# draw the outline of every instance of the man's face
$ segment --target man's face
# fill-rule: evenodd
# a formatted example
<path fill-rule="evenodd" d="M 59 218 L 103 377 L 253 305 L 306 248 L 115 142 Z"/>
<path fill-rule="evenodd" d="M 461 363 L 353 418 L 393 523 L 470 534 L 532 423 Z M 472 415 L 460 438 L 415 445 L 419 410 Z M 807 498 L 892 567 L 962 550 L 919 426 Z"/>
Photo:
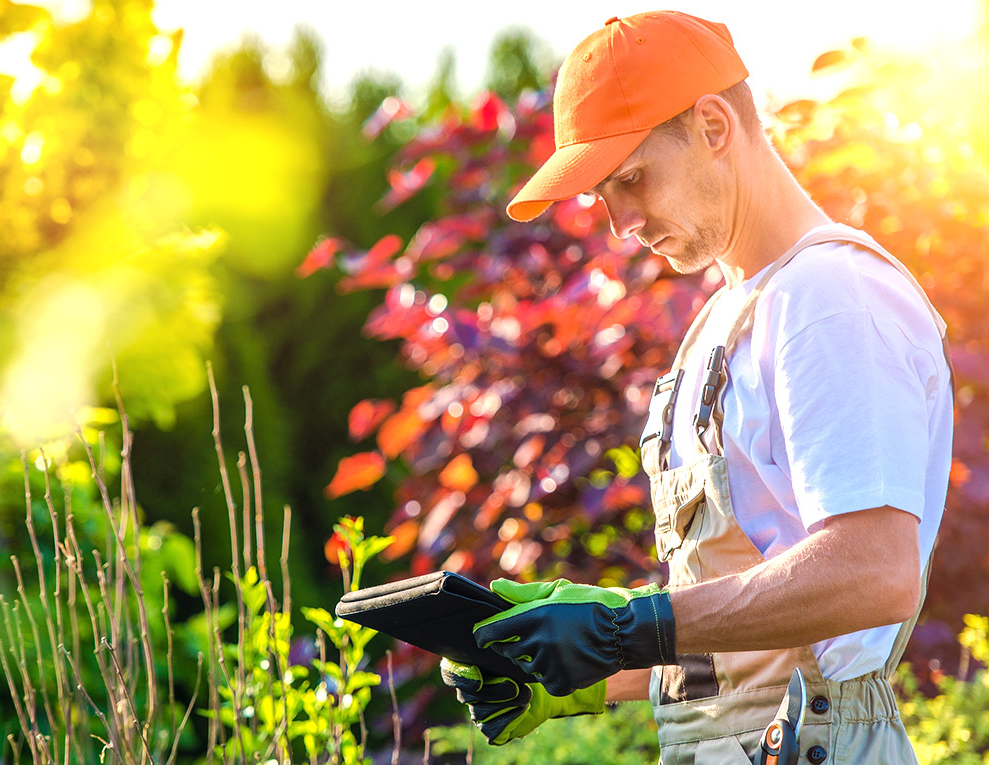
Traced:
<path fill-rule="evenodd" d="M 602 199 L 606 205 L 614 235 L 619 238 L 635 237 L 654 253 L 665 256 L 675 270 L 682 273 L 692 273 L 706 268 L 725 252 L 729 238 L 729 214 L 725 180 L 709 153 L 704 150 L 702 137 L 692 130 L 688 113 L 686 138 L 661 129 L 654 130 L 607 179 L 590 192 Z"/>

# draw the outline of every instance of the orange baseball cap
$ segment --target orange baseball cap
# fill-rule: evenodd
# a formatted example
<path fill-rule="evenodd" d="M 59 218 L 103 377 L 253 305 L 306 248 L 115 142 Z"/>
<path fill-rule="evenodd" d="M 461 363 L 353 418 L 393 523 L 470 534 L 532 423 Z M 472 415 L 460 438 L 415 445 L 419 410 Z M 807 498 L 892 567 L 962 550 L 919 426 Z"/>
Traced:
<path fill-rule="evenodd" d="M 642 141 L 654 127 L 691 108 L 703 94 L 718 93 L 748 77 L 748 71 L 735 50 L 730 33 L 724 25 L 674 11 L 661 11 L 640 14 L 621 19 L 613 17 L 576 47 L 560 67 L 554 98 L 555 151 L 506 208 L 511 219 L 528 222 L 545 211 L 554 202 L 577 196 L 602 182 Z"/>

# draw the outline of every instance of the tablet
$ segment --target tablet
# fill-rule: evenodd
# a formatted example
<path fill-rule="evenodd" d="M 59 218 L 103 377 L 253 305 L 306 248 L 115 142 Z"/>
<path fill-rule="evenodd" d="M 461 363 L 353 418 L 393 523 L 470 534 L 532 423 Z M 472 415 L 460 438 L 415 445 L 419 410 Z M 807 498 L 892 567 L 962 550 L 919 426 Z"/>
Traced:
<path fill-rule="evenodd" d="M 474 640 L 473 625 L 514 605 L 490 590 L 456 573 L 441 571 L 346 593 L 336 606 L 335 612 L 338 617 L 369 627 L 430 652 L 461 663 L 477 666 L 488 676 L 509 677 L 523 684 L 539 681 L 508 659 L 489 649 L 479 648 Z"/>

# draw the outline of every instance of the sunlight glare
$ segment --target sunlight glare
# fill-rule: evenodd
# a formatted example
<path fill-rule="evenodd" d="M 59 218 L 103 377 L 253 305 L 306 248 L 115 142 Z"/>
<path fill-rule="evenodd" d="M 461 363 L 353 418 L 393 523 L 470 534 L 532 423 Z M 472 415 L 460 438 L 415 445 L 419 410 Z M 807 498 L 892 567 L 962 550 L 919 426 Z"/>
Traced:
<path fill-rule="evenodd" d="M 22 303 L 20 309 L 21 320 L 20 355 L 7 369 L 0 392 L 0 414 L 4 427 L 26 443 L 32 443 L 38 438 L 58 435 L 68 429 L 74 412 L 92 400 L 90 385 L 94 364 L 94 357 L 104 333 L 105 311 L 100 296 L 88 286 L 50 278 L 38 286 Z"/>
<path fill-rule="evenodd" d="M 10 94 L 11 99 L 18 105 L 25 103 L 45 78 L 45 73 L 31 62 L 31 56 L 40 41 L 40 36 L 32 31 L 12 35 L 0 42 L 0 74 L 8 75 L 14 79 Z"/>

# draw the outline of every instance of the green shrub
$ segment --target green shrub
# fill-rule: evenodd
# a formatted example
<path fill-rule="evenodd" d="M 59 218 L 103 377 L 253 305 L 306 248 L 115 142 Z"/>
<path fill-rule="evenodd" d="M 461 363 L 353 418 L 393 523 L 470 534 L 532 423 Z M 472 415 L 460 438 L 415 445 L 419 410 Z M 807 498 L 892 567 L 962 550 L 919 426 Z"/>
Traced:
<path fill-rule="evenodd" d="M 651 708 L 648 702 L 627 702 L 608 709 L 602 715 L 587 715 L 547 721 L 528 736 L 499 747 L 489 745 L 472 724 L 430 729 L 430 753 L 437 756 L 458 753 L 469 753 L 472 765 L 525 765 L 529 763 L 544 762 L 560 765 L 639 765 L 658 761 L 659 749 Z"/>
<path fill-rule="evenodd" d="M 918 690 L 916 681 L 908 666 L 900 667 L 898 679 L 906 699 L 901 705 L 902 716 L 921 765 L 986 765 L 989 761 L 989 671 L 982 667 L 969 682 L 946 675 L 937 681 L 940 693 L 931 699 Z M 966 626 L 960 637 L 960 642 L 971 658 L 984 665 L 989 664 L 989 617 L 969 615 L 965 617 Z"/>
<path fill-rule="evenodd" d="M 220 569 L 204 573 L 198 510 L 192 510 L 196 533 L 192 541 L 162 522 L 145 527 L 134 491 L 130 464 L 131 434 L 121 406 L 119 418 L 101 414 L 102 424 L 120 420 L 120 452 L 107 448 L 107 437 L 95 428 L 79 427 L 75 445 L 36 451 L 21 458 L 26 510 L 25 566 L 11 555 L 11 577 L 0 577 L 0 662 L 8 694 L 3 746 L 11 749 L 13 762 L 55 763 L 246 762 L 357 765 L 366 763 L 364 710 L 380 677 L 363 669 L 365 647 L 376 632 L 334 618 L 324 609 L 302 609 L 315 634 L 316 657 L 299 663 L 289 661 L 293 639 L 288 552 L 291 510 L 285 508 L 280 562 L 283 587 L 277 600 L 268 574 L 259 470 L 251 425 L 251 400 L 245 388 L 249 466 L 241 453 L 242 509 L 234 501 L 220 437 L 217 393 L 210 373 L 214 407 L 214 438 L 229 522 L 235 602 L 222 602 Z M 347 518 L 335 525 L 345 589 L 358 587 L 364 564 L 388 545 L 390 538 L 364 537 L 363 520 Z M 175 604 L 169 590 L 173 581 L 184 590 L 202 596 L 203 612 L 173 626 Z M 194 731 L 196 722 L 205 722 L 205 740 Z"/>

